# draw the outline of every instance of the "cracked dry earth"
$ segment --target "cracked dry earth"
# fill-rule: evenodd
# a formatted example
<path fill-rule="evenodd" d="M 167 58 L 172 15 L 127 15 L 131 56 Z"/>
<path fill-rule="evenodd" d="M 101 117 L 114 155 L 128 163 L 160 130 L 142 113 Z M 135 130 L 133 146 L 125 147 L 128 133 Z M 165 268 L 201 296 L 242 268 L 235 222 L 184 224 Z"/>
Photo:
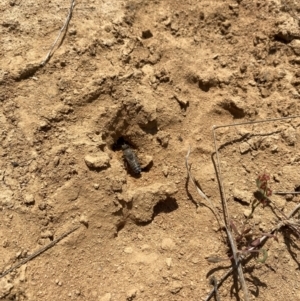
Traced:
<path fill-rule="evenodd" d="M 228 257 L 229 247 L 213 214 L 188 180 L 184 157 L 191 145 L 191 171 L 203 190 L 221 213 L 220 193 L 211 155 L 215 152 L 211 126 L 298 115 L 300 94 L 300 5 L 299 1 L 253 0 L 179 1 L 175 0 L 127 1 L 77 1 L 65 38 L 48 63 L 40 66 L 56 37 L 68 13 L 70 1 L 12 0 L 0 2 L 0 243 L 0 269 L 1 273 L 78 224 L 79 229 L 36 258 L 0 279 L 0 300 L 62 300 L 123 301 L 204 300 L 212 288 L 209 279 L 212 274 L 219 280 L 230 265 L 230 260 L 212 264 L 205 259 L 209 256 Z M 230 217 L 238 228 L 243 224 L 252 204 L 256 178 L 262 171 L 270 173 L 272 190 L 294 192 L 300 190 L 299 171 L 299 139 L 300 118 L 219 128 L 216 132 L 223 181 Z M 243 268 L 251 300 L 300 300 L 299 281 L 299 240 L 284 228 L 277 236 L 279 240 L 269 239 L 264 246 L 269 258 L 263 265 L 252 255 Z M 268 231 L 280 220 L 269 207 L 259 207 L 250 221 L 254 236 Z M 239 286 L 230 275 L 219 290 L 220 300 L 244 300 Z M 126 142 L 136 154 L 142 169 L 141 175 L 135 175 L 124 161 L 121 144 Z M 273 201 L 287 215 L 300 201 L 296 194 L 274 195 Z"/>

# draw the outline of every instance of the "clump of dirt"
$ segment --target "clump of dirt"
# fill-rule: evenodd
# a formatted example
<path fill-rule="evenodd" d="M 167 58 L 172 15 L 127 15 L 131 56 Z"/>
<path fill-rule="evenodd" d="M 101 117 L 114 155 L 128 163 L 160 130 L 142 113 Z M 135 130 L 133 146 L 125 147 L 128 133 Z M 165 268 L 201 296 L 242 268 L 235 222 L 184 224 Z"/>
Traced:
<path fill-rule="evenodd" d="M 127 191 L 127 195 L 125 201 L 128 204 L 130 204 L 130 215 L 133 219 L 139 223 L 146 223 L 152 221 L 154 212 L 154 208 L 160 203 L 168 199 L 176 193 L 177 189 L 174 183 L 169 183 L 163 184 L 157 183 L 159 184 L 154 184 L 138 189 L 133 190 L 135 191 Z"/>

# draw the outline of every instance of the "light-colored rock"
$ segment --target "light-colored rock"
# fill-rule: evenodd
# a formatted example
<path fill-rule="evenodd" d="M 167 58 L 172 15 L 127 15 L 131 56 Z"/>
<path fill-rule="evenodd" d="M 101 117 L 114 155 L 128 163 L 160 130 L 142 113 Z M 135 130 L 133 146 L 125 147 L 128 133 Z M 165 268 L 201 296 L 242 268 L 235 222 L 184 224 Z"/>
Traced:
<path fill-rule="evenodd" d="M 293 146 L 296 143 L 297 139 L 296 134 L 296 130 L 294 128 L 290 127 L 288 128 L 282 133 L 282 137 L 286 142 L 289 146 Z"/>
<path fill-rule="evenodd" d="M 111 301 L 111 293 L 106 293 L 106 294 L 99 298 L 98 300 L 101 301 Z"/>
<path fill-rule="evenodd" d="M 31 194 L 26 194 L 24 198 L 24 203 L 27 205 L 34 205 L 35 201 L 34 196 Z"/>
<path fill-rule="evenodd" d="M 109 163 L 110 159 L 107 153 L 103 152 L 99 152 L 101 153 L 90 155 L 86 155 L 84 159 L 87 166 L 91 169 L 103 169 L 109 167 Z"/>
<path fill-rule="evenodd" d="M 247 219 L 249 217 L 252 211 L 251 209 L 245 209 L 243 212 L 244 215 Z"/>
<path fill-rule="evenodd" d="M 9 283 L 7 279 L 3 278 L 1 279 L 0 280 L 0 299 L 4 298 L 5 297 L 10 294 L 11 289 L 14 287 L 12 283 Z"/>
<path fill-rule="evenodd" d="M 277 23 L 279 24 L 274 34 L 276 34 L 278 38 L 279 37 L 287 42 L 290 42 L 295 39 L 300 39 L 300 31 L 298 23 L 296 18 L 286 18 L 286 16 L 283 16 L 283 17 L 279 19 Z"/>
<path fill-rule="evenodd" d="M 250 149 L 251 151 L 251 149 L 250 145 L 246 142 L 244 142 L 240 144 L 240 153 L 243 154 L 247 153 Z"/>
<path fill-rule="evenodd" d="M 240 190 L 238 188 L 234 188 L 233 193 L 233 197 L 238 200 L 242 202 L 247 203 L 248 205 L 252 202 L 251 201 L 253 195 L 250 191 Z"/>
<path fill-rule="evenodd" d="M 124 249 L 124 253 L 131 254 L 133 252 L 133 248 L 131 247 L 127 247 Z"/>
<path fill-rule="evenodd" d="M 26 265 L 22 265 L 24 266 L 20 267 L 19 272 L 20 270 L 19 274 L 18 279 L 20 282 L 25 282 L 27 280 L 26 273 L 27 266 Z"/>
<path fill-rule="evenodd" d="M 126 296 L 126 300 L 128 301 L 132 301 L 136 296 L 137 294 L 137 290 L 136 288 L 132 288 L 134 289 L 130 289 L 127 293 Z"/>
<path fill-rule="evenodd" d="M 168 183 L 164 184 L 160 183 L 156 183 L 151 185 L 133 189 L 128 191 L 125 199 L 126 199 L 127 203 L 132 203 L 132 209 L 130 212 L 130 217 L 134 220 L 138 222 L 148 222 L 152 220 L 155 205 L 165 200 L 177 192 L 177 186 L 173 183 Z"/>
<path fill-rule="evenodd" d="M 172 258 L 166 258 L 166 262 L 168 269 L 170 269 L 172 265 Z"/>
<path fill-rule="evenodd" d="M 167 165 L 164 165 L 162 169 L 162 171 L 165 177 L 167 177 L 169 173 L 169 169 Z"/>
<path fill-rule="evenodd" d="M 174 281 L 171 283 L 170 290 L 170 291 L 172 294 L 176 294 L 182 289 L 183 285 L 181 281 Z"/>
<path fill-rule="evenodd" d="M 164 250 L 173 250 L 175 246 L 175 245 L 174 241 L 170 238 L 165 238 L 162 240 L 161 247 Z"/>
<path fill-rule="evenodd" d="M 295 39 L 289 44 L 290 46 L 293 50 L 296 55 L 300 55 L 300 40 L 296 39 Z"/>
<path fill-rule="evenodd" d="M 43 131 L 49 130 L 51 127 L 51 126 L 46 120 L 42 120 L 42 122 L 41 120 L 38 126 L 38 130 Z"/>
<path fill-rule="evenodd" d="M 45 238 L 43 239 L 48 238 L 53 238 L 53 232 L 49 230 L 46 230 L 41 233 L 41 238 Z"/>
<path fill-rule="evenodd" d="M 143 169 L 149 166 L 153 163 L 153 157 L 149 155 L 146 155 L 142 156 L 144 155 L 141 156 L 140 154 L 139 158 L 139 162 L 142 169 Z"/>
<path fill-rule="evenodd" d="M 93 185 L 94 189 L 98 190 L 100 186 L 98 183 L 94 183 Z"/>
<path fill-rule="evenodd" d="M 55 156 L 53 160 L 53 166 L 56 167 L 58 166 L 60 161 L 60 157 L 59 156 Z"/>
<path fill-rule="evenodd" d="M 13 198 L 13 192 L 5 187 L 4 185 L 0 185 L 0 192 L 1 190 L 0 197 L 0 206 L 9 207 L 13 207 L 14 203 Z"/>
<path fill-rule="evenodd" d="M 81 214 L 80 219 L 79 218 L 80 223 L 81 223 L 87 227 L 88 227 L 88 223 L 89 223 L 88 217 L 84 214 Z"/>
<path fill-rule="evenodd" d="M 160 131 L 157 133 L 157 137 L 156 137 L 158 141 L 161 145 L 163 147 L 167 147 L 169 142 L 170 134 L 164 131 Z"/>
<path fill-rule="evenodd" d="M 143 244 L 141 247 L 142 252 L 143 251 L 151 249 L 149 248 L 151 247 L 147 244 Z"/>
<path fill-rule="evenodd" d="M 154 253 L 153 251 L 152 253 L 146 252 L 136 252 L 131 256 L 133 264 L 134 263 L 141 264 L 149 266 L 153 266 L 153 264 L 159 264 L 159 259 L 160 257 L 158 253 Z"/>

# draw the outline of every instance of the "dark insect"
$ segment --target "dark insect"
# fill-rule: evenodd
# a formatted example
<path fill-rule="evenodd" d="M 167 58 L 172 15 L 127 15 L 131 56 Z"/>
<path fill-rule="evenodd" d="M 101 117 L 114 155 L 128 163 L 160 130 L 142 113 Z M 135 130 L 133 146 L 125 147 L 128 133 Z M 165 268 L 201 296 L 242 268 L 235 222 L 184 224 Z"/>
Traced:
<path fill-rule="evenodd" d="M 136 156 L 132 149 L 127 144 L 123 144 L 122 147 L 123 153 L 126 160 L 128 164 L 132 170 L 135 174 L 140 174 L 141 172 L 141 168 Z"/>

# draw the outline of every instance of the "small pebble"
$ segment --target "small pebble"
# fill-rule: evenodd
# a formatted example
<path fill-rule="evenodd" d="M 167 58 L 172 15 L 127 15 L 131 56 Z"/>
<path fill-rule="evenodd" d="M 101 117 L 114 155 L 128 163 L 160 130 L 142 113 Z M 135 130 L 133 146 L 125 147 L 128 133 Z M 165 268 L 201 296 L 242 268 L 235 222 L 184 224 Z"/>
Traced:
<path fill-rule="evenodd" d="M 111 24 L 105 24 L 104 27 L 103 27 L 106 32 L 111 32 L 113 28 Z"/>
<path fill-rule="evenodd" d="M 181 290 L 183 286 L 181 281 L 173 281 L 171 284 L 170 291 L 172 294 L 176 294 Z"/>
<path fill-rule="evenodd" d="M 167 147 L 169 142 L 169 137 L 170 137 L 169 133 L 168 133 L 164 131 L 159 131 L 157 134 L 157 139 L 159 143 L 160 143 L 162 147 Z"/>
<path fill-rule="evenodd" d="M 165 238 L 162 240 L 161 247 L 164 250 L 173 250 L 175 246 L 175 245 L 174 241 L 170 238 Z"/>
<path fill-rule="evenodd" d="M 249 144 L 246 142 L 244 142 L 240 144 L 240 153 L 243 154 L 247 153 L 251 148 Z"/>
<path fill-rule="evenodd" d="M 34 205 L 35 201 L 34 196 L 31 194 L 26 194 L 24 198 L 24 203 L 27 205 Z"/>
<path fill-rule="evenodd" d="M 140 162 L 139 162 L 142 169 L 146 168 L 153 163 L 153 157 L 149 155 L 144 155 L 146 156 L 139 157 Z"/>
<path fill-rule="evenodd" d="M 296 55 L 300 55 L 300 40 L 295 39 L 289 44 L 295 53 Z"/>
<path fill-rule="evenodd" d="M 53 159 L 53 163 L 54 167 L 58 166 L 60 161 L 60 160 L 59 156 L 55 156 L 54 161 Z"/>
<path fill-rule="evenodd" d="M 106 293 L 106 294 L 102 296 L 99 300 L 100 301 L 111 301 L 111 293 Z"/>
<path fill-rule="evenodd" d="M 271 149 L 271 152 L 274 153 L 278 152 L 278 145 L 273 145 Z"/>
<path fill-rule="evenodd" d="M 130 247 L 126 247 L 124 250 L 124 253 L 131 254 L 133 251 L 134 250 Z"/>
<path fill-rule="evenodd" d="M 87 166 L 91 169 L 103 169 L 108 167 L 109 165 L 110 158 L 109 157 L 105 152 L 101 152 L 101 153 L 93 155 L 86 155 L 84 159 Z"/>
<path fill-rule="evenodd" d="M 145 244 L 141 246 L 141 250 L 143 251 L 151 249 L 149 248 L 151 247 L 147 244 Z"/>
<path fill-rule="evenodd" d="M 14 285 L 7 279 L 5 279 L 9 277 L 7 277 L 5 278 L 0 279 L 0 299 L 3 299 L 3 297 L 4 297 L 10 294 L 10 291 L 13 289 Z M 5 299 L 5 300 L 9 300 L 7 299 Z"/>
<path fill-rule="evenodd" d="M 136 297 L 137 293 L 137 289 L 134 288 L 130 290 L 127 292 L 126 300 L 131 301 Z"/>
<path fill-rule="evenodd" d="M 81 294 L 80 290 L 75 290 L 75 294 L 78 296 Z"/>
<path fill-rule="evenodd" d="M 100 186 L 101 185 L 94 183 L 96 184 L 93 184 L 94 189 L 98 190 Z"/>
<path fill-rule="evenodd" d="M 44 231 L 41 233 L 41 238 L 45 238 L 43 239 L 47 238 L 51 238 L 49 239 L 53 238 L 53 234 L 52 231 L 48 230 Z"/>
<path fill-rule="evenodd" d="M 191 261 L 192 261 L 193 264 L 198 264 L 200 260 L 198 259 L 200 258 L 194 257 L 193 257 Z"/>
<path fill-rule="evenodd" d="M 243 213 L 245 217 L 249 217 L 251 213 L 252 210 L 250 209 L 245 209 L 243 212 Z"/>
<path fill-rule="evenodd" d="M 252 197 L 252 193 L 248 191 L 244 190 L 240 190 L 236 188 L 235 188 L 233 192 L 233 197 L 238 200 L 242 202 L 247 203 L 249 205 L 250 205 Z"/>
<path fill-rule="evenodd" d="M 170 269 L 172 264 L 172 258 L 166 258 L 166 262 L 168 269 Z"/>
<path fill-rule="evenodd" d="M 167 177 L 169 173 L 168 166 L 164 165 L 162 169 L 162 171 L 165 177 Z"/>
<path fill-rule="evenodd" d="M 45 210 L 47 206 L 46 203 L 42 202 L 44 203 L 40 203 L 38 207 L 41 211 Z"/>
<path fill-rule="evenodd" d="M 80 224 L 81 222 L 84 226 L 88 227 L 88 223 L 89 223 L 87 216 L 85 214 L 81 214 L 80 218 L 79 222 L 80 220 Z"/>
<path fill-rule="evenodd" d="M 77 30 L 73 28 L 69 30 L 69 35 L 76 35 L 77 34 Z"/>
<path fill-rule="evenodd" d="M 40 122 L 38 128 L 40 131 L 45 131 L 50 129 L 51 127 L 51 125 L 46 121 L 44 120 Z"/>

